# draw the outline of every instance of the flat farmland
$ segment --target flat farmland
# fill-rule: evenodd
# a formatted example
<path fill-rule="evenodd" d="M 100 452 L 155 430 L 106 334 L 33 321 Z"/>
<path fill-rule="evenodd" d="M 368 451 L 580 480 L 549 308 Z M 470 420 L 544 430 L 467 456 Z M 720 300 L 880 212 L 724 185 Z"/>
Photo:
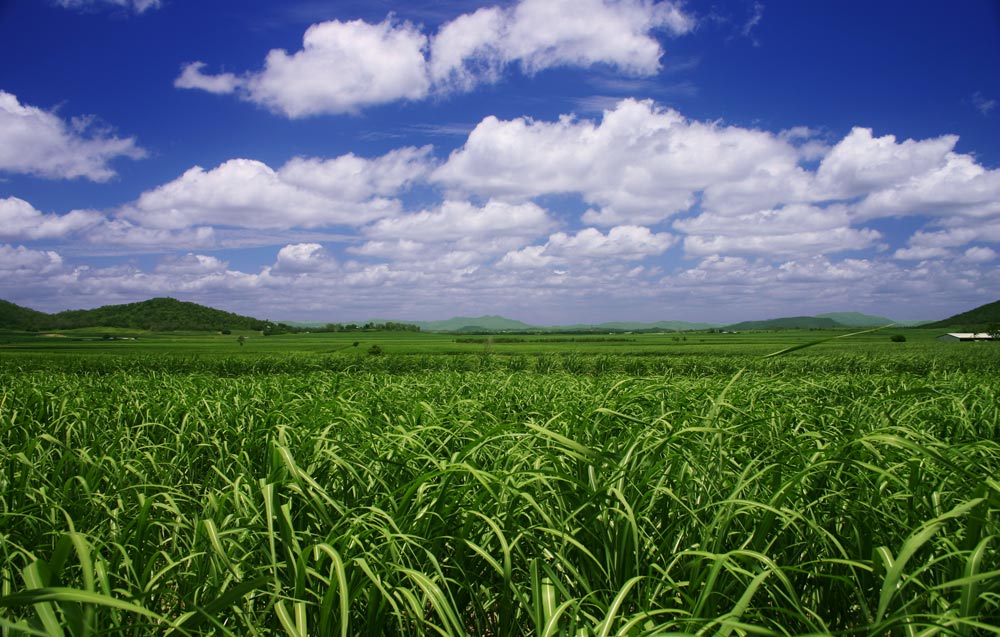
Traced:
<path fill-rule="evenodd" d="M 979 635 L 1000 633 L 1000 382 L 1000 349 L 991 344 L 938 344 L 930 332 L 906 330 L 906 343 L 892 343 L 886 330 L 831 340 L 834 332 L 503 337 L 376 333 L 261 336 L 174 334 L 134 334 L 138 340 L 106 340 L 98 332 L 7 339 L 0 348 L 0 629 L 4 634 L 79 635 Z"/>

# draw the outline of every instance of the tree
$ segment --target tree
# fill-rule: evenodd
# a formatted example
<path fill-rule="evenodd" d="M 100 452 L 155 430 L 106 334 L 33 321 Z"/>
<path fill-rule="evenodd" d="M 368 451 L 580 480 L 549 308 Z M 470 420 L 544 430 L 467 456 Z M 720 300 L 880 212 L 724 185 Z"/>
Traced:
<path fill-rule="evenodd" d="M 246 342 L 246 338 L 244 335 L 240 335 L 237 339 L 237 341 L 241 347 L 244 346 L 245 342 Z"/>
<path fill-rule="evenodd" d="M 986 327 L 987 332 L 992 338 L 996 340 L 1000 340 L 1000 323 L 991 323 Z"/>

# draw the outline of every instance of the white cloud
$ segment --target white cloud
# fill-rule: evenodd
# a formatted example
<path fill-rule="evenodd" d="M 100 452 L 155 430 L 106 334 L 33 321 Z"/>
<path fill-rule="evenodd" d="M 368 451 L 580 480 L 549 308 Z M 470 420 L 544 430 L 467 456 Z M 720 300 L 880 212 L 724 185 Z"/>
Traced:
<path fill-rule="evenodd" d="M 794 204 L 778 209 L 766 210 L 735 216 L 726 216 L 714 213 L 703 213 L 695 217 L 675 221 L 672 227 L 687 234 L 684 243 L 686 253 L 693 255 L 734 254 L 788 257 L 799 257 L 868 248 L 876 244 L 882 237 L 881 233 L 870 229 L 856 229 L 851 227 L 852 221 L 847 206 L 838 205 L 825 208 L 801 204 Z"/>
<path fill-rule="evenodd" d="M 600 64 L 611 66 L 629 75 L 652 75 L 659 71 L 663 49 L 650 32 L 659 28 L 678 35 L 690 31 L 695 22 L 676 5 L 668 2 L 653 3 L 630 0 L 524 0 L 507 10 L 494 7 L 486 8 L 461 16 L 443 27 L 432 41 L 430 71 L 436 82 L 445 87 L 468 90 L 479 83 L 496 81 L 507 64 L 518 63 L 525 72 L 534 73 L 553 67 L 588 67 Z"/>
<path fill-rule="evenodd" d="M 362 202 L 373 196 L 391 196 L 424 179 L 432 167 L 431 145 L 420 148 L 406 147 L 395 150 L 374 159 L 365 159 L 349 154 L 332 159 L 323 160 L 314 158 L 295 158 L 286 163 L 279 171 L 283 181 L 347 201 Z"/>
<path fill-rule="evenodd" d="M 946 256 L 951 254 L 951 249 L 961 247 L 973 242 L 990 242 L 1000 244 L 1000 218 L 982 220 L 954 217 L 944 220 L 950 227 L 935 231 L 919 230 L 908 239 L 908 247 L 897 250 L 894 257 L 901 259 L 922 259 Z M 982 254 L 977 247 L 970 247 L 971 254 Z"/>
<path fill-rule="evenodd" d="M 600 123 L 565 116 L 556 122 L 542 122 L 521 118 L 505 122 L 491 116 L 483 120 L 469 136 L 464 146 L 452 154 L 446 163 L 434 172 L 434 178 L 447 186 L 487 196 L 529 198 L 550 193 L 580 192 L 587 202 L 602 207 L 583 216 L 584 222 L 604 226 L 632 223 L 654 223 L 693 206 L 698 192 L 708 189 L 706 200 L 712 199 L 711 188 L 770 171 L 782 177 L 797 170 L 798 153 L 794 146 L 770 133 L 687 120 L 676 111 L 657 107 L 649 101 L 624 100 L 612 111 L 606 111 Z"/>
<path fill-rule="evenodd" d="M 870 129 L 856 128 L 831 147 L 817 140 L 815 132 L 801 127 L 776 134 L 707 122 L 693 122 L 651 103 L 624 100 L 597 122 L 565 116 L 556 121 L 484 119 L 431 178 L 459 193 L 471 193 L 517 202 L 555 193 L 578 193 L 592 207 L 581 216 L 583 223 L 604 226 L 658 223 L 674 214 L 691 209 L 698 214 L 675 222 L 673 228 L 685 234 L 684 247 L 687 255 L 756 255 L 772 259 L 795 259 L 838 252 L 888 248 L 880 231 L 860 225 L 867 220 L 905 215 L 930 217 L 942 231 L 918 231 L 908 247 L 896 249 L 896 259 L 945 258 L 952 248 L 975 241 L 1000 242 L 1000 170 L 985 169 L 973 156 L 953 152 L 958 138 L 949 135 L 923 140 L 899 140 L 890 135 L 875 137 Z M 503 260 L 505 266 L 538 267 L 551 265 L 551 252 L 520 247 Z M 803 164 L 820 159 L 815 171 Z M 948 245 L 929 245 L 933 239 Z"/>
<path fill-rule="evenodd" d="M 134 138 L 119 138 L 95 129 L 88 135 L 88 128 L 93 128 L 88 118 L 79 118 L 68 124 L 56 115 L 33 106 L 21 104 L 16 96 L 0 90 L 0 171 L 30 174 L 48 178 L 69 179 L 82 177 L 97 182 L 107 181 L 117 174 L 108 163 L 119 157 L 138 159 L 145 156 L 145 151 L 136 145 Z"/>
<path fill-rule="evenodd" d="M 973 94 L 972 99 L 973 106 L 984 116 L 988 116 L 996 108 L 998 104 L 997 100 L 985 97 L 981 92 L 978 91 Z"/>
<path fill-rule="evenodd" d="M 908 260 L 921 261 L 929 259 L 937 259 L 947 257 L 951 255 L 950 251 L 944 248 L 938 247 L 910 247 L 897 249 L 894 253 L 894 258 L 901 260 Z"/>
<path fill-rule="evenodd" d="M 547 245 L 539 246 L 528 246 L 519 250 L 509 251 L 498 263 L 499 268 L 520 269 L 527 269 L 531 270 L 545 268 L 549 267 L 557 261 L 556 257 L 545 254 Z"/>
<path fill-rule="evenodd" d="M 27 202 L 15 197 L 0 199 L 0 239 L 28 241 L 43 240 L 58 240 L 69 241 L 76 237 L 91 245 L 124 249 L 128 251 L 168 250 L 177 248 L 212 247 L 216 242 L 214 229 L 206 226 L 192 228 L 174 229 L 151 228 L 135 224 L 123 219 L 108 219 L 103 213 L 92 210 L 75 210 L 63 215 L 43 214 Z"/>
<path fill-rule="evenodd" d="M 751 33 L 760 23 L 763 17 L 764 9 L 764 5 L 759 2 L 754 2 L 752 9 L 752 13 L 742 27 L 741 32 L 744 37 L 751 37 Z M 759 42 L 754 37 L 753 41 L 755 46 L 759 46 Z"/>
<path fill-rule="evenodd" d="M 26 275 L 46 274 L 61 268 L 63 263 L 62 257 L 56 251 L 44 251 L 34 250 L 21 246 L 13 246 L 3 243 L 0 247 L 0 272 L 5 277 L 20 277 Z M 9 278 L 7 282 L 13 282 Z"/>
<path fill-rule="evenodd" d="M 368 241 L 360 246 L 354 246 L 347 248 L 348 252 L 359 256 L 406 261 L 410 261 L 426 257 L 428 248 L 427 244 L 407 239 L 397 239 L 386 241 L 378 240 Z"/>
<path fill-rule="evenodd" d="M 429 243 L 449 241 L 490 239 L 495 236 L 533 238 L 549 230 L 554 224 L 544 209 L 533 203 L 513 204 L 491 200 L 480 208 L 468 202 L 450 200 L 443 203 L 437 208 L 399 217 L 383 219 L 363 230 L 366 235 L 375 239 L 404 239 Z"/>
<path fill-rule="evenodd" d="M 277 229 L 305 225 L 319 225 L 329 218 L 326 200 L 317 194 L 302 190 L 281 181 L 276 172 L 261 162 L 244 159 L 232 159 L 209 171 L 199 167 L 191 168 L 176 180 L 143 193 L 133 206 L 125 208 L 120 214 L 124 217 L 150 227 L 164 229 L 176 229 L 199 225 L 213 225 Z"/>
<path fill-rule="evenodd" d="M 228 263 L 213 256 L 191 253 L 190 252 L 182 256 L 169 256 L 155 266 L 154 272 L 182 276 L 215 274 L 225 272 L 228 268 Z"/>
<path fill-rule="evenodd" d="M 562 232 L 552 234 L 544 246 L 529 246 L 519 250 L 507 252 L 497 265 L 503 268 L 526 269 L 548 267 L 554 265 L 580 264 L 588 260 L 615 260 L 634 261 L 661 254 L 676 242 L 676 237 L 667 233 L 652 233 L 649 228 L 638 226 L 616 226 L 604 234 L 594 228 L 586 228 L 572 235 Z"/>
<path fill-rule="evenodd" d="M 140 14 L 150 9 L 156 9 L 162 7 L 162 0 L 54 0 L 55 4 L 64 8 L 77 9 L 86 9 L 102 5 L 111 5 L 128 9 Z"/>
<path fill-rule="evenodd" d="M 987 170 L 970 155 L 947 152 L 939 164 L 924 172 L 917 172 L 894 185 L 874 192 L 866 197 L 858 207 L 859 215 L 869 218 L 905 215 L 918 215 L 941 216 L 958 215 L 975 218 L 982 218 L 1000 215 L 1000 170 Z"/>
<path fill-rule="evenodd" d="M 124 219 L 106 220 L 86 233 L 85 240 L 92 245 L 121 248 L 142 251 L 159 251 L 172 249 L 213 248 L 216 243 L 216 233 L 213 228 L 206 226 L 173 229 L 141 226 Z"/>
<path fill-rule="evenodd" d="M 323 269 L 328 269 L 334 265 L 332 258 L 328 256 L 322 245 L 317 243 L 300 243 L 286 245 L 278 251 L 275 267 L 275 271 L 295 273 L 313 272 Z"/>
<path fill-rule="evenodd" d="M 388 18 L 377 25 L 358 20 L 346 22 L 335 20 L 312 25 L 305 33 L 301 50 L 291 53 L 279 48 L 269 51 L 262 70 L 239 77 L 232 74 L 207 75 L 202 61 L 186 65 L 174 84 L 179 88 L 195 88 L 217 93 L 239 92 L 240 96 L 293 119 L 322 114 L 355 113 L 366 107 L 398 101 L 425 99 L 434 89 L 439 93 L 470 90 L 480 83 L 498 81 L 508 65 L 517 64 L 529 74 L 553 67 L 585 67 L 608 65 L 628 75 L 653 75 L 659 71 L 663 50 L 652 32 L 661 30 L 680 35 L 693 29 L 695 21 L 673 2 L 642 0 L 522 0 L 511 8 L 489 7 L 459 16 L 446 24 L 430 39 L 417 26 Z"/>
<path fill-rule="evenodd" d="M 482 8 L 471 14 L 465 14 L 444 25 L 432 40 L 429 73 L 435 83 L 443 89 L 469 91 L 481 82 L 495 82 L 500 78 L 506 59 L 501 49 L 500 42 L 510 14 L 497 7 Z"/>
<path fill-rule="evenodd" d="M 509 58 L 518 60 L 529 73 L 555 66 L 589 66 L 600 63 L 614 66 L 630 74 L 651 75 L 658 71 L 662 50 L 658 42 L 648 34 L 655 29 L 666 29 L 676 34 L 686 33 L 693 28 L 693 21 L 675 5 L 668 2 L 653 3 L 638 0 L 523 0 L 515 8 L 502 46 Z"/>
<path fill-rule="evenodd" d="M 785 262 L 778 267 L 777 280 L 787 282 L 849 283 L 866 280 L 877 284 L 877 279 L 871 279 L 872 271 L 880 269 L 884 266 L 873 261 L 865 259 L 844 259 L 840 261 L 834 262 L 824 257 L 811 257 Z"/>
<path fill-rule="evenodd" d="M 313 25 L 304 33 L 302 50 L 291 54 L 277 48 L 268 53 L 263 71 L 247 77 L 244 85 L 246 98 L 292 118 L 321 114 L 355 113 L 363 107 L 405 99 L 416 100 L 426 96 L 429 86 L 423 51 L 426 45 L 426 37 L 410 24 L 396 24 L 388 19 L 375 25 L 359 21 L 344 22 L 332 21 Z"/>
<path fill-rule="evenodd" d="M 75 210 L 65 215 L 46 215 L 37 210 L 26 201 L 15 197 L 0 199 L 0 238 L 11 240 L 32 240 L 62 238 L 98 225 L 105 220 L 103 215 L 95 211 Z"/>
<path fill-rule="evenodd" d="M 143 193 L 135 202 L 118 211 L 121 217 L 150 228 L 173 229 L 207 225 L 262 229 L 314 228 L 335 225 L 361 225 L 382 217 L 398 214 L 401 206 L 398 200 L 381 196 L 396 194 L 426 173 L 429 149 L 403 148 L 371 160 L 348 155 L 329 160 L 294 158 L 277 171 L 258 161 L 246 159 L 232 159 L 210 170 L 195 166 L 173 181 Z"/>
<path fill-rule="evenodd" d="M 836 228 L 831 230 L 816 232 L 803 232 L 775 235 L 753 235 L 741 237 L 716 235 L 710 236 L 691 235 L 684 238 L 684 249 L 687 254 L 697 256 L 719 254 L 739 254 L 784 257 L 818 254 L 864 249 L 874 244 L 881 236 L 878 232 L 871 230 L 857 230 L 849 228 Z"/>
<path fill-rule="evenodd" d="M 174 80 L 174 87 L 184 89 L 198 89 L 217 94 L 229 94 L 234 92 L 242 85 L 242 81 L 231 73 L 224 73 L 216 75 L 203 74 L 202 70 L 206 65 L 200 61 L 187 64 L 183 67 L 181 74 Z"/>
<path fill-rule="evenodd" d="M 998 256 L 997 252 L 990 247 L 975 246 L 967 249 L 963 254 L 963 260 L 974 263 L 987 263 L 996 260 Z"/>
<path fill-rule="evenodd" d="M 816 175 L 817 189 L 816 199 L 846 199 L 903 183 L 915 175 L 921 175 L 942 166 L 958 140 L 958 136 L 948 135 L 932 139 L 917 141 L 909 139 L 898 144 L 894 135 L 874 137 L 871 129 L 854 128 L 845 138 L 835 145 L 822 161 Z"/>

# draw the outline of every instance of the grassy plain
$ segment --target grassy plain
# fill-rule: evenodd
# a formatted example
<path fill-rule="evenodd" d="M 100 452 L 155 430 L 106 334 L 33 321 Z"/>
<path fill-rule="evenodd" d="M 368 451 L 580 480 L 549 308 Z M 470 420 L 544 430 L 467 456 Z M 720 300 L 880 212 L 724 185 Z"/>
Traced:
<path fill-rule="evenodd" d="M 838 335 L 830 332 L 518 337 L 519 342 L 457 342 L 454 335 L 367 333 L 250 337 L 242 347 L 229 335 L 139 334 L 136 341 L 100 340 L 104 332 L 67 332 L 64 337 L 0 336 L 0 625 L 3 634 L 80 635 L 975 635 L 1000 634 L 1000 346 L 936 343 L 931 332 L 905 329 L 906 343 L 892 343 L 887 330 L 833 340 L 766 359 L 768 353 Z"/>

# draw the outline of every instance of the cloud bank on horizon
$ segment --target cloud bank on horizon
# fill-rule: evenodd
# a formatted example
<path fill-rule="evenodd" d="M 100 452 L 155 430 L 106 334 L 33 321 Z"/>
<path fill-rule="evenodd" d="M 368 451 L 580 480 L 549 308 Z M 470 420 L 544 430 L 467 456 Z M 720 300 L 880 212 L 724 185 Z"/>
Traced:
<path fill-rule="evenodd" d="M 728 80 L 725 68 L 699 76 L 703 62 L 671 64 L 670 47 L 695 46 L 695 56 L 738 48 L 740 56 L 763 49 L 782 32 L 781 16 L 757 1 L 742 16 L 721 16 L 667 0 L 522 0 L 438 17 L 430 26 L 400 15 L 334 17 L 308 25 L 297 50 L 270 46 L 251 70 L 207 72 L 219 66 L 210 59 L 175 63 L 180 74 L 147 78 L 188 108 L 177 118 L 204 118 L 204 130 L 236 147 L 196 140 L 145 141 L 157 134 L 137 115 L 123 134 L 97 114 L 74 113 L 72 92 L 54 107 L 32 96 L 32 81 L 0 75 L 0 297 L 48 311 L 169 295 L 273 319 L 357 320 L 367 318 L 427 319 L 456 314 L 500 313 L 536 323 L 676 319 L 725 321 L 841 310 L 871 311 L 899 318 L 932 318 L 995 299 L 1000 288 L 1000 173 L 996 138 L 964 140 L 951 129 L 935 126 L 925 135 L 900 135 L 852 121 L 839 133 L 823 121 L 772 126 L 766 98 L 743 124 L 719 116 L 696 89 L 674 104 L 669 96 L 678 74 L 691 74 L 685 82 Z M 117 28 L 166 19 L 178 6 L 153 0 L 55 0 L 46 10 L 60 19 L 110 22 L 99 7 L 129 10 L 131 19 L 117 18 Z M 953 96 L 972 130 L 996 130 L 992 84 Z M 287 139 L 254 142 L 246 117 L 280 126 Z M 108 204 L 101 190 L 121 193 Z M 114 99 L 142 94 L 137 86 Z M 759 32 L 773 18 L 775 31 Z"/>

